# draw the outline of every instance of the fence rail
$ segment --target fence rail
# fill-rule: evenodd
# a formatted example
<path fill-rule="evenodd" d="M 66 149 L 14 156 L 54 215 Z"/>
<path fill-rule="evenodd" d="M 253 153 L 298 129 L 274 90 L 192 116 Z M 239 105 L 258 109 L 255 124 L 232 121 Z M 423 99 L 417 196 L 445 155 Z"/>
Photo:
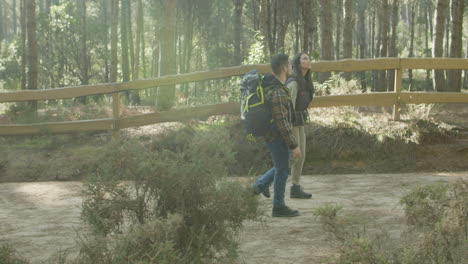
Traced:
<path fill-rule="evenodd" d="M 121 118 L 119 114 L 119 92 L 138 89 L 224 78 L 242 75 L 253 69 L 258 69 L 262 74 L 270 71 L 269 65 L 262 64 L 260 65 L 250 65 L 168 76 L 122 83 L 111 83 L 40 90 L 31 90 L 0 93 L 0 103 L 41 100 L 61 99 L 100 94 L 112 94 L 113 118 L 93 120 L 67 122 L 18 125 L 0 125 L 0 136 L 13 135 L 34 135 L 46 133 L 70 133 L 113 130 L 116 137 L 120 129 L 166 122 L 187 120 L 193 118 L 207 117 L 213 115 L 236 113 L 240 110 L 237 102 L 212 105 L 208 105 Z M 393 92 L 324 96 L 316 97 L 310 107 L 363 106 L 394 106 L 394 120 L 399 120 L 399 108 L 401 104 L 457 103 L 468 103 L 468 94 L 458 93 L 427 93 L 401 92 L 403 70 L 414 69 L 468 70 L 468 59 L 434 58 L 424 59 L 378 58 L 380 59 L 358 60 L 326 61 L 312 63 L 312 72 L 348 72 L 386 70 L 395 70 L 395 86 Z"/>

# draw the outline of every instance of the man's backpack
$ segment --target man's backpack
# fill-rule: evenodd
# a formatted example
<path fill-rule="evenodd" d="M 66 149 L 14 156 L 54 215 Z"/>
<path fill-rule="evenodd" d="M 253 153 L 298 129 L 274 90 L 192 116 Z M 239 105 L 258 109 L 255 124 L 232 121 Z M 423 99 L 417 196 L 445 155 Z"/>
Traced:
<path fill-rule="evenodd" d="M 246 129 L 248 139 L 254 141 L 258 137 L 265 136 L 272 129 L 272 113 L 269 105 L 265 99 L 264 90 L 262 86 L 262 77 L 257 70 L 252 70 L 246 73 L 240 83 L 241 100 L 241 119 L 244 125 L 245 131 Z"/>

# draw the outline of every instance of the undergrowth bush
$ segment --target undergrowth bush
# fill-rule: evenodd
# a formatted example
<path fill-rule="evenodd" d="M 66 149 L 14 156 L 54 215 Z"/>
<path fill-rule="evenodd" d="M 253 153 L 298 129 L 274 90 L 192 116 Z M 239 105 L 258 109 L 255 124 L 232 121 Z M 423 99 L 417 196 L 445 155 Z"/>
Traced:
<path fill-rule="evenodd" d="M 89 179 L 84 190 L 83 218 L 89 225 L 93 235 L 82 239 L 82 247 L 77 263 L 126 263 L 130 260 L 134 263 L 224 263 L 235 258 L 237 254 L 237 246 L 235 236 L 246 219 L 256 219 L 260 216 L 259 201 L 240 183 L 227 179 L 227 167 L 235 161 L 232 143 L 222 126 L 212 126 L 208 132 L 204 127 L 193 129 L 188 128 L 175 135 L 177 144 L 166 142 L 154 142 L 149 147 L 135 141 L 117 142 L 106 148 L 95 175 Z"/>
<path fill-rule="evenodd" d="M 468 182 L 461 180 L 449 185 L 439 184 L 435 185 L 419 186 L 408 193 L 401 199 L 401 203 L 405 206 L 405 210 L 407 221 L 411 228 L 409 231 L 418 236 L 418 240 L 414 242 L 413 246 L 406 250 L 403 263 L 413 263 L 417 264 L 428 263 L 466 263 L 468 256 Z"/>
<path fill-rule="evenodd" d="M 11 245 L 7 244 L 2 244 L 4 245 L 0 245 L 0 263 L 5 264 L 28 264 L 28 262 L 18 255 L 18 253 Z"/>
<path fill-rule="evenodd" d="M 397 241 L 391 241 L 385 229 L 375 234 L 368 231 L 359 220 L 344 216 L 340 205 L 328 204 L 318 208 L 313 211 L 325 231 L 330 232 L 339 244 L 339 255 L 330 263 L 349 264 L 357 263 L 364 264 L 388 264 L 392 263 L 413 264 L 437 263 L 444 264 L 464 264 L 468 258 L 468 202 L 468 182 L 461 179 L 456 182 L 449 184 L 442 183 L 431 185 L 417 186 L 407 193 L 401 200 L 404 208 L 408 226 L 408 231 Z"/>

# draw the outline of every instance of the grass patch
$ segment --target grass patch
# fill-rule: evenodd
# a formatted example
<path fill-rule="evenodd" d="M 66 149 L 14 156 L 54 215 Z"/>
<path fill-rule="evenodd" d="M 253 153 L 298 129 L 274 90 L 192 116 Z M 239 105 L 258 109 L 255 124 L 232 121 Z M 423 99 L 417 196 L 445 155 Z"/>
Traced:
<path fill-rule="evenodd" d="M 408 229 L 398 241 L 391 241 L 384 229 L 378 232 L 369 232 L 366 226 L 362 226 L 361 221 L 343 215 L 342 206 L 330 204 L 314 209 L 314 214 L 322 225 L 323 229 L 331 234 L 339 244 L 339 256 L 333 259 L 329 259 L 330 263 L 348 264 L 355 263 L 370 263 L 384 264 L 397 263 L 408 264 L 441 263 L 463 264 L 468 258 L 468 215 L 468 182 L 461 179 L 454 183 L 448 184 L 441 183 L 432 185 L 416 186 L 401 198 L 401 203 L 404 207 Z"/>
<path fill-rule="evenodd" d="M 227 179 L 227 165 L 234 162 L 234 154 L 232 148 L 222 127 L 212 127 L 209 133 L 202 127 L 197 129 L 186 128 L 173 135 L 178 143 L 164 145 L 160 142 L 144 145 L 134 141 L 115 142 L 106 147 L 95 173 L 88 181 L 84 190 L 84 198 L 82 216 L 92 231 L 91 235 L 83 238 L 78 263 L 127 263 L 129 259 L 139 263 L 225 263 L 237 258 L 237 243 L 234 238 L 241 228 L 244 220 L 257 219 L 261 214 L 258 201 L 243 185 Z M 216 142 L 226 142 L 221 145 Z"/>
<path fill-rule="evenodd" d="M 18 253 L 11 245 L 7 244 L 2 244 L 4 245 L 0 245 L 0 263 L 5 264 L 27 264 L 30 262 L 28 262 L 21 257 Z"/>

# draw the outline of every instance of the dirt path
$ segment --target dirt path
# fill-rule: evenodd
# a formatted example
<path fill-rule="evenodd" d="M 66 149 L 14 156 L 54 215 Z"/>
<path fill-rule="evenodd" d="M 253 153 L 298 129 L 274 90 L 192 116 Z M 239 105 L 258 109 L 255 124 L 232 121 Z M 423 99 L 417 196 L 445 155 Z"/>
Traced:
<path fill-rule="evenodd" d="M 267 217 L 265 223 L 247 223 L 240 237 L 241 248 L 239 263 L 321 263 L 325 257 L 335 253 L 336 249 L 313 215 L 312 210 L 328 202 L 337 202 L 343 205 L 346 212 L 352 212 L 386 227 L 392 237 L 398 237 L 404 227 L 404 213 L 398 202 L 403 193 L 416 184 L 433 183 L 440 181 L 451 182 L 461 177 L 468 181 L 468 172 L 459 173 L 381 174 L 349 175 L 319 175 L 303 177 L 303 184 L 307 190 L 312 191 L 314 195 L 313 200 L 295 200 L 287 199 L 287 204 L 300 210 L 302 215 L 296 218 L 286 219 Z M 15 246 L 18 251 L 34 263 L 45 260 L 58 249 L 75 249 L 76 232 L 82 228 L 80 221 L 80 182 L 39 182 L 37 183 L 8 183 L 0 184 L 0 243 L 7 242 Z M 271 209 L 271 200 L 263 198 L 268 211 Z"/>

